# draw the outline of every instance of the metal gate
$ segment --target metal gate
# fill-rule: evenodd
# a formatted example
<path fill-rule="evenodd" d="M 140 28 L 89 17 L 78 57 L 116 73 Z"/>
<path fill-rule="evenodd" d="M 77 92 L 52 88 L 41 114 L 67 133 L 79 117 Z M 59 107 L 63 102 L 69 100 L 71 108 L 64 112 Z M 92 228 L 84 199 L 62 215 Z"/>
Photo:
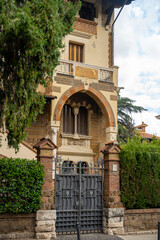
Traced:
<path fill-rule="evenodd" d="M 89 167 L 85 162 L 79 162 L 76 166 L 70 161 L 66 161 L 62 162 L 61 158 L 58 158 L 56 161 L 55 188 L 55 203 L 57 215 L 56 224 L 56 232 L 58 233 L 62 232 L 67 234 L 69 232 L 75 232 L 78 223 L 81 231 L 88 232 L 98 232 L 102 231 L 102 204 L 103 182 L 103 164 L 101 158 L 98 162 L 96 166 L 91 163 Z"/>

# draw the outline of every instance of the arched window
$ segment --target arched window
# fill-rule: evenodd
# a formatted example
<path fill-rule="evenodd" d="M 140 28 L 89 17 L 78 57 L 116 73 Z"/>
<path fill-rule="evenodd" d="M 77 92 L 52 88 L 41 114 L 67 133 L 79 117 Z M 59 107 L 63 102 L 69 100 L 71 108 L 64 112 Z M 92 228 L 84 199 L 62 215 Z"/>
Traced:
<path fill-rule="evenodd" d="M 81 162 L 81 174 L 86 174 L 88 171 L 88 164 L 85 162 Z M 77 167 L 77 171 L 79 174 L 80 166 L 80 162 L 78 162 Z"/>
<path fill-rule="evenodd" d="M 64 161 L 62 165 L 62 173 L 65 174 L 73 173 L 74 171 L 74 165 L 72 161 Z"/>
<path fill-rule="evenodd" d="M 74 115 L 72 109 L 72 107 L 66 104 L 65 103 L 63 110 L 63 132 L 65 133 L 74 134 Z"/>
<path fill-rule="evenodd" d="M 81 107 L 80 106 L 79 111 L 77 118 L 77 133 L 83 135 L 87 135 L 88 133 L 88 112 L 86 108 L 85 107 Z"/>

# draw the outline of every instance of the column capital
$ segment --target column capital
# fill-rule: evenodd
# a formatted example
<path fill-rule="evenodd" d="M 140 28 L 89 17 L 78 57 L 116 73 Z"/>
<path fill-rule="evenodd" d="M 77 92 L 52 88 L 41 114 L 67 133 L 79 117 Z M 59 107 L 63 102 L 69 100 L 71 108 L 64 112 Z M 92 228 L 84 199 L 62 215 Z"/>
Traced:
<path fill-rule="evenodd" d="M 78 115 L 79 111 L 79 107 L 78 106 L 74 106 L 76 107 L 73 107 L 73 113 L 74 115 Z"/>

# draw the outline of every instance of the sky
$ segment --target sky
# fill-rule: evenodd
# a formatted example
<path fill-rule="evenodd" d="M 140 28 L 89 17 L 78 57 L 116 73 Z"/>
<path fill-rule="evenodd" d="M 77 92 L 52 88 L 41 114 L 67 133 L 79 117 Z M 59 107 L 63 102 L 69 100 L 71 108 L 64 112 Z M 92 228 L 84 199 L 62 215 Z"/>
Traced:
<path fill-rule="evenodd" d="M 131 114 L 136 126 L 139 125 L 144 121 L 148 126 L 146 132 L 160 136 L 160 120 L 156 119 L 155 116 L 160 115 L 160 0 L 136 0 L 130 4 L 124 7 L 118 19 L 115 24 L 115 57 L 114 64 L 119 66 L 119 87 L 123 87 L 125 88 L 119 92 L 122 97 L 128 97 L 133 100 L 135 100 L 135 104 L 143 107 L 149 110 L 136 114 Z M 114 13 L 117 14 L 119 9 Z"/>

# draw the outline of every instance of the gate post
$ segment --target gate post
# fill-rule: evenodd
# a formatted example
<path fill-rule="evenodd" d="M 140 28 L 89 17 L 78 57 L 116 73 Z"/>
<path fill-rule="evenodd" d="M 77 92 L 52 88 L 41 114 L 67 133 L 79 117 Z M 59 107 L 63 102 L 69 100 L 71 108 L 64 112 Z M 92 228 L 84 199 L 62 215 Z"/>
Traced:
<path fill-rule="evenodd" d="M 35 230 L 36 234 L 36 239 L 48 239 L 46 240 L 55 239 L 56 237 L 55 228 L 56 212 L 53 201 L 53 197 L 54 184 L 52 179 L 53 161 L 53 151 L 56 147 L 55 144 L 49 139 L 43 138 L 33 147 L 37 149 L 37 159 L 44 167 L 45 173 L 45 177 L 42 192 L 42 196 L 41 209 L 36 212 L 36 226 Z"/>
<path fill-rule="evenodd" d="M 117 234 L 123 234 L 124 232 L 123 218 L 124 216 L 124 210 L 120 197 L 120 183 L 119 168 L 120 162 L 119 153 L 121 149 L 116 141 L 112 141 L 105 144 L 105 146 L 101 151 L 104 155 L 104 197 L 103 222 L 103 232 L 110 235 Z"/>

